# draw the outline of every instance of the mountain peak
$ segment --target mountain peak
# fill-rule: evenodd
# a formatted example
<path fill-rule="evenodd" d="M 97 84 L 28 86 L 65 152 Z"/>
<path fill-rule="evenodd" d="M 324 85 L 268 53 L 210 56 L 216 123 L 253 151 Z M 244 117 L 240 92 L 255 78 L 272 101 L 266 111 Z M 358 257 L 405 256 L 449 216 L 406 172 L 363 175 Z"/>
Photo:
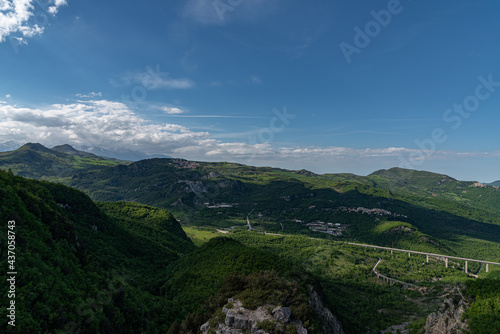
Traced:
<path fill-rule="evenodd" d="M 31 150 L 43 152 L 51 152 L 49 151 L 51 150 L 44 146 L 39 143 L 26 143 L 17 150 Z"/>
<path fill-rule="evenodd" d="M 417 177 L 422 178 L 424 177 L 429 178 L 444 178 L 452 180 L 456 180 L 449 176 L 442 174 L 427 171 L 423 171 L 408 169 L 398 167 L 394 167 L 389 169 L 382 169 L 369 174 L 369 176 L 380 176 L 394 178 L 413 178 Z"/>
<path fill-rule="evenodd" d="M 78 151 L 70 145 L 68 144 L 64 144 L 62 145 L 55 146 L 51 149 L 54 151 L 71 154 L 76 154 Z"/>
<path fill-rule="evenodd" d="M 314 173 L 305 169 L 300 169 L 302 170 L 295 171 L 296 174 L 303 175 L 311 177 L 317 176 L 318 175 Z"/>

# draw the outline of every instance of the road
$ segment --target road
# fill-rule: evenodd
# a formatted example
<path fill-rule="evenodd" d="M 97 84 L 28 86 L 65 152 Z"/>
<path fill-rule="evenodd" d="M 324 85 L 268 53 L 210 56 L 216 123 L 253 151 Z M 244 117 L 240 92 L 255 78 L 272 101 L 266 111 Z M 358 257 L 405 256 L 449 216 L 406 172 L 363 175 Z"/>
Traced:
<path fill-rule="evenodd" d="M 400 284 L 404 286 L 402 287 L 408 288 L 412 287 L 413 288 L 421 288 L 419 286 L 405 282 L 395 279 L 383 275 L 376 271 L 376 268 L 382 260 L 379 256 L 379 259 L 375 266 L 374 266 L 372 270 L 377 276 L 377 277 L 382 279 L 385 281 L 389 282 L 391 286 L 395 283 L 399 283 Z"/>
<path fill-rule="evenodd" d="M 353 243 L 349 242 L 345 242 L 345 244 L 369 248 L 394 251 L 407 253 L 424 255 L 433 257 L 449 259 L 460 260 L 468 262 L 474 262 L 487 265 L 486 272 L 488 272 L 488 265 L 493 265 L 500 266 L 500 263 L 489 261 L 473 259 L 459 257 L 447 255 L 438 254 L 416 251 L 400 249 L 388 247 L 378 246 L 366 244 Z M 253 230 L 250 223 L 249 218 L 250 214 L 255 210 L 251 209 L 253 210 L 246 216 L 248 229 L 249 231 Z M 275 233 L 271 233 L 263 232 L 267 235 L 282 236 L 291 236 L 289 235 L 279 234 Z M 466 272 L 471 275 L 476 277 L 477 275 L 470 274 L 467 270 L 467 262 L 466 264 Z M 325 240 L 326 239 L 321 239 L 309 237 L 311 239 Z M 342 241 L 338 241 L 330 240 L 337 243 Z"/>
<path fill-rule="evenodd" d="M 253 208 L 249 214 L 248 214 L 246 218 L 247 222 L 248 229 L 249 231 L 253 230 L 250 223 L 249 218 L 250 214 L 255 210 Z"/>
<path fill-rule="evenodd" d="M 489 261 L 465 258 L 447 255 L 438 254 L 416 251 L 399 249 L 395 248 L 378 246 L 373 245 L 361 244 L 356 243 L 346 242 L 346 244 L 357 246 L 377 249 L 388 250 L 407 253 L 425 255 L 441 258 L 445 258 L 457 260 L 461 260 L 471 262 L 496 265 L 500 266 L 500 263 Z"/>

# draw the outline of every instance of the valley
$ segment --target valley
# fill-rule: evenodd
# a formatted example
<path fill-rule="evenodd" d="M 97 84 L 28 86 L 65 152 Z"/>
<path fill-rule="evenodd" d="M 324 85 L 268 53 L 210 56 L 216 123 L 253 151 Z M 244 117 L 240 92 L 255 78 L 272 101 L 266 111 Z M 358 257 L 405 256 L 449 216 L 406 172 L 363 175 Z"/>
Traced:
<path fill-rule="evenodd" d="M 130 333 L 198 333 L 203 324 L 208 331 L 222 325 L 225 315 L 221 313 L 230 298 L 241 302 L 239 310 L 249 316 L 261 305 L 283 306 L 291 310 L 292 320 L 312 333 L 328 333 L 333 328 L 340 333 L 379 333 L 394 326 L 406 327 L 409 333 L 422 333 L 451 315 L 442 309 L 449 299 L 467 307 L 458 311 L 465 322 L 455 326 L 467 326 L 475 333 L 485 333 L 482 319 L 488 317 L 491 331 L 500 328 L 497 304 L 500 273 L 500 188 L 471 181 L 459 181 L 444 175 L 396 168 L 378 171 L 366 176 L 347 174 L 316 174 L 303 170 L 296 171 L 228 163 L 195 162 L 179 159 L 152 159 L 133 162 L 105 158 L 75 150 L 67 145 L 49 149 L 37 144 L 28 144 L 15 151 L 0 154 L 0 220 L 17 222 L 19 247 L 18 266 L 25 270 L 19 278 L 17 306 L 19 310 L 32 308 L 31 317 L 19 317 L 19 328 L 40 332 L 73 333 L 111 332 Z M 269 315 L 256 322 L 274 332 L 291 330 L 291 325 L 281 325 Z M 2 248 L 2 265 L 8 259 Z M 7 236 L 1 232 L 2 244 Z"/>

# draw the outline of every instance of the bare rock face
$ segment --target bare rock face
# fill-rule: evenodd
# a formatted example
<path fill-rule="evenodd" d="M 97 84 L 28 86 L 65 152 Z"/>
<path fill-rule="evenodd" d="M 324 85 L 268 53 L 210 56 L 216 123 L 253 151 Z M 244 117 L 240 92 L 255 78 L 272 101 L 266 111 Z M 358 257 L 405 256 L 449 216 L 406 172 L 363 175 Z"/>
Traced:
<path fill-rule="evenodd" d="M 259 307 L 255 310 L 249 310 L 243 307 L 241 300 L 230 298 L 227 305 L 222 309 L 225 319 L 211 319 L 200 327 L 200 331 L 204 334 L 208 334 L 211 331 L 217 334 L 241 334 L 250 332 L 252 334 L 270 334 L 269 332 L 259 327 L 266 325 L 266 329 L 270 326 L 276 329 L 282 329 L 289 328 L 296 329 L 297 334 L 307 334 L 308 332 L 301 322 L 297 320 L 291 320 L 292 313 L 290 308 L 273 305 L 264 305 Z"/>
<path fill-rule="evenodd" d="M 275 319 L 279 322 L 284 324 L 288 322 L 289 322 L 292 311 L 287 307 L 285 307 L 277 306 L 272 312 L 274 316 Z"/>
<path fill-rule="evenodd" d="M 425 327 L 425 334 L 432 334 L 455 333 L 463 333 L 468 332 L 468 327 L 467 323 L 461 320 L 463 315 L 469 306 L 469 304 L 462 294 L 458 286 L 449 296 L 445 301 L 438 313 L 433 313 L 428 316 Z"/>
<path fill-rule="evenodd" d="M 342 325 L 338 319 L 333 314 L 329 309 L 325 307 L 318 293 L 314 290 L 312 286 L 309 286 L 309 293 L 310 291 L 309 300 L 309 304 L 323 320 L 323 330 L 325 333 L 338 334 L 344 334 L 342 327 Z"/>

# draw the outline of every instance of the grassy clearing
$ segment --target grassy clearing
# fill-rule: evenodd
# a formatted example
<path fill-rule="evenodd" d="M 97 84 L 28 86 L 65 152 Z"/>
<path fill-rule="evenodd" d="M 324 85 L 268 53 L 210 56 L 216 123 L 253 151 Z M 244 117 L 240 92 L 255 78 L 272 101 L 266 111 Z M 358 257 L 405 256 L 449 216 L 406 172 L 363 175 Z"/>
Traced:
<path fill-rule="evenodd" d="M 210 239 L 223 235 L 222 233 L 218 232 L 214 229 L 204 228 L 197 228 L 184 226 L 182 227 L 187 236 L 192 240 L 195 245 L 199 247 L 209 241 Z"/>

